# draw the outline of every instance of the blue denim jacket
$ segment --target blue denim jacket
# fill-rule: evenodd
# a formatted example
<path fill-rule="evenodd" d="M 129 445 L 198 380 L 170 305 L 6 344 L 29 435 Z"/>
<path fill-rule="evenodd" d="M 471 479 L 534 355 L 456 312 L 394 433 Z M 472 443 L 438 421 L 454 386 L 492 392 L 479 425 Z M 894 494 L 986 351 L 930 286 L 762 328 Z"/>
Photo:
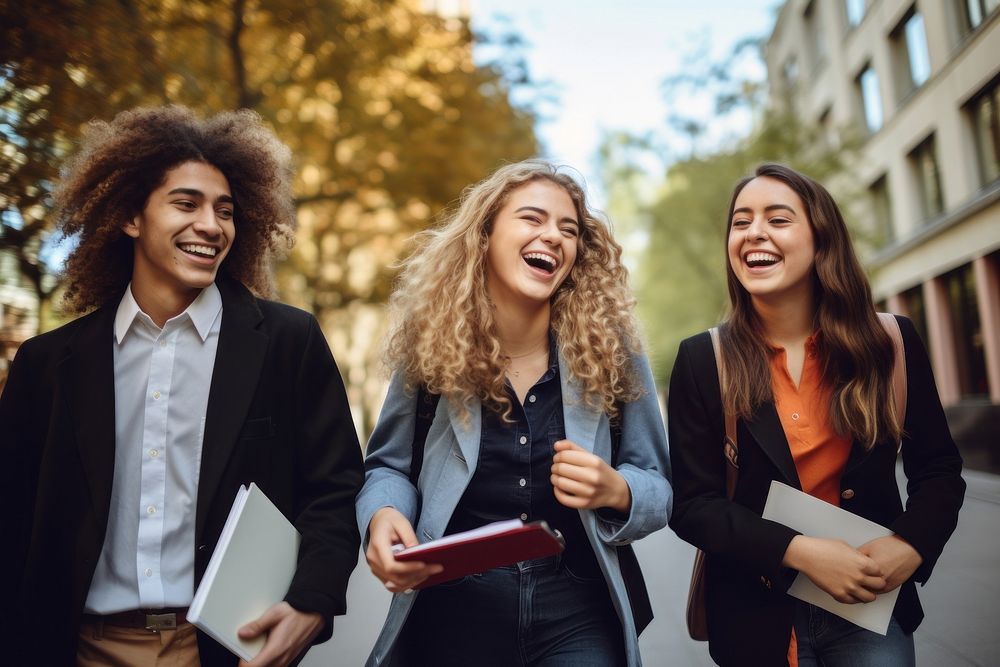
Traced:
<path fill-rule="evenodd" d="M 367 447 L 365 483 L 355 502 L 359 527 L 367 546 L 367 530 L 374 512 L 383 507 L 392 506 L 408 518 L 421 542 L 440 538 L 476 469 L 481 437 L 481 406 L 477 400 L 469 401 L 467 417 L 463 420 L 459 409 L 442 396 L 427 436 L 424 458 L 417 489 L 408 481 L 416 416 L 416 395 L 406 390 L 404 380 L 398 372 L 392 379 L 380 416 Z M 631 488 L 632 506 L 626 521 L 618 521 L 589 510 L 580 510 L 581 519 L 609 588 L 613 602 L 623 627 L 629 666 L 641 666 L 636 630 L 618 563 L 616 547 L 641 538 L 665 526 L 671 512 L 672 494 L 666 435 L 649 364 L 643 356 L 635 356 L 633 362 L 645 395 L 623 407 L 623 429 L 617 469 Z M 566 438 L 609 461 L 611 456 L 611 441 L 608 416 L 588 406 L 564 359 L 559 359 Z M 394 595 L 387 618 L 366 665 L 385 665 L 417 593 Z"/>

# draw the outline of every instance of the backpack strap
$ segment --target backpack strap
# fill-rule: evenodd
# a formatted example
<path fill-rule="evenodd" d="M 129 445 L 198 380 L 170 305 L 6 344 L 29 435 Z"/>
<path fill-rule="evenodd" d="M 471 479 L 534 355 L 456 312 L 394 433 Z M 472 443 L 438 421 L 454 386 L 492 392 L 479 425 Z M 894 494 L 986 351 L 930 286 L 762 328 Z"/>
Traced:
<path fill-rule="evenodd" d="M 426 440 L 429 430 L 434 418 L 440 398 L 440 394 L 430 393 L 422 383 L 418 389 L 416 405 L 416 419 L 412 449 L 411 462 L 409 477 L 411 483 L 416 487 L 422 467 Z"/>
<path fill-rule="evenodd" d="M 726 471 L 726 490 L 728 499 L 733 499 L 738 476 L 738 445 L 736 431 L 736 417 L 726 408 L 724 399 L 722 400 L 725 423 L 725 439 L 723 444 L 724 454 L 727 462 Z M 712 327 L 709 331 L 712 342 L 720 385 L 720 395 L 723 390 L 723 367 L 720 335 L 718 327 Z"/>
<path fill-rule="evenodd" d="M 881 312 L 877 314 L 880 322 L 892 340 L 894 349 L 894 358 L 892 378 L 892 389 L 895 414 L 901 429 L 905 419 L 907 402 L 907 381 L 905 361 L 905 350 L 899 325 L 894 315 Z"/>
<path fill-rule="evenodd" d="M 907 401 L 907 388 L 905 358 L 905 351 L 901 333 L 897 319 L 890 313 L 877 313 L 880 322 L 892 340 L 894 349 L 894 359 L 892 380 L 894 409 L 897 417 L 901 424 L 905 416 Z"/>

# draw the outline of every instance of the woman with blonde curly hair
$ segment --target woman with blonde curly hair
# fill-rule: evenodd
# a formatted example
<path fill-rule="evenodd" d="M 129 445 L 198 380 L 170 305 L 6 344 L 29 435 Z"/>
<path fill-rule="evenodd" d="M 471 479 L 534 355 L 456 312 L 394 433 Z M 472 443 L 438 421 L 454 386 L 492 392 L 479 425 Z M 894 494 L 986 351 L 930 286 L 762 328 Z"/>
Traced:
<path fill-rule="evenodd" d="M 589 210 L 582 188 L 569 176 L 544 161 L 528 161 L 504 167 L 464 193 L 457 209 L 439 226 L 420 235 L 416 252 L 406 261 L 390 303 L 393 320 L 387 358 L 394 373 L 380 419 L 368 445 L 365 485 L 356 502 L 371 571 L 396 595 L 368 664 L 453 665 L 639 665 L 637 636 L 650 617 L 623 580 L 624 546 L 666 525 L 671 501 L 666 439 L 649 366 L 643 356 L 620 250 L 606 225 Z M 564 536 L 566 548 L 559 556 L 517 563 L 410 592 L 441 566 L 395 560 L 392 550 L 517 516 L 525 521 L 542 519 Z M 418 396 L 440 398 L 421 430 Z"/>

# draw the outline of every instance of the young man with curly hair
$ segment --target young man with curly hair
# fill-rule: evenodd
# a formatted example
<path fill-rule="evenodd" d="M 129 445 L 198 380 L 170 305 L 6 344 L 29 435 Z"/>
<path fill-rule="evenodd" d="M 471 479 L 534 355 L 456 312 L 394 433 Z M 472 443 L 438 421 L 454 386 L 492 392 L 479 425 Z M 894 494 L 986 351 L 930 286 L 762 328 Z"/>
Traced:
<path fill-rule="evenodd" d="M 0 620 L 14 664 L 138 665 L 151 664 L 236 664 L 234 655 L 186 622 L 184 615 L 216 544 L 239 486 L 255 481 L 302 533 L 297 569 L 285 599 L 240 630 L 245 637 L 267 634 L 267 642 L 254 664 L 286 665 L 332 633 L 332 617 L 345 612 L 346 585 L 357 558 L 359 538 L 354 519 L 354 499 L 362 480 L 360 451 L 341 377 L 317 321 L 307 313 L 259 297 L 270 294 L 269 263 L 274 251 L 291 243 L 294 224 L 288 150 L 251 111 L 227 112 L 202 120 L 180 106 L 125 111 L 109 123 L 93 122 L 55 194 L 56 212 L 63 233 L 78 241 L 66 262 L 66 307 L 85 316 L 26 342 L 15 357 L 0 403 L 3 466 L 0 481 L 6 538 L 0 577 L 5 591 L 13 591 Z"/>

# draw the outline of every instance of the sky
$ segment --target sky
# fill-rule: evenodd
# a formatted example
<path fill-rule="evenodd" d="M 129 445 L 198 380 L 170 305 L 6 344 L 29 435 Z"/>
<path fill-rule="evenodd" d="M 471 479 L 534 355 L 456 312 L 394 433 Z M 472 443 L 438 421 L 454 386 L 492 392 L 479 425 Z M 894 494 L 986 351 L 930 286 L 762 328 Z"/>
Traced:
<path fill-rule="evenodd" d="M 549 159 L 572 166 L 582 174 L 597 205 L 603 205 L 595 156 L 604 131 L 626 130 L 634 134 L 665 130 L 668 107 L 660 86 L 666 77 L 683 71 L 685 58 L 698 51 L 699 45 L 708 44 L 714 59 L 723 58 L 742 37 L 769 35 L 781 0 L 626 0 L 614 3 L 609 0 L 468 0 L 473 27 L 479 31 L 507 25 L 527 41 L 525 53 L 533 80 L 552 82 L 559 104 L 544 106 L 545 119 L 536 127 Z M 690 97 L 668 102 L 687 113 L 708 114 L 711 110 L 710 100 Z M 749 129 L 750 118 L 737 118 L 734 127 L 716 127 L 717 138 Z M 484 48 L 476 58 L 488 58 L 491 54 Z"/>

